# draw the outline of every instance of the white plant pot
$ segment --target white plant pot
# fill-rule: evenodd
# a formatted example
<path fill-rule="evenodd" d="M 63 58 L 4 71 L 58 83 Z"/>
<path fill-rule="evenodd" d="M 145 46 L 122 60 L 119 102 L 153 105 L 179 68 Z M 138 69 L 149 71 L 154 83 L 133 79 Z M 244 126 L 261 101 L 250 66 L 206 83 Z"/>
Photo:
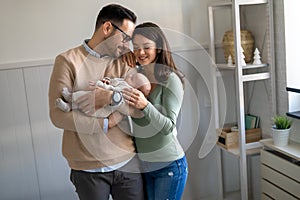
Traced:
<path fill-rule="evenodd" d="M 284 146 L 288 145 L 289 137 L 291 128 L 289 129 L 276 129 L 272 128 L 272 135 L 275 147 L 276 146 Z"/>

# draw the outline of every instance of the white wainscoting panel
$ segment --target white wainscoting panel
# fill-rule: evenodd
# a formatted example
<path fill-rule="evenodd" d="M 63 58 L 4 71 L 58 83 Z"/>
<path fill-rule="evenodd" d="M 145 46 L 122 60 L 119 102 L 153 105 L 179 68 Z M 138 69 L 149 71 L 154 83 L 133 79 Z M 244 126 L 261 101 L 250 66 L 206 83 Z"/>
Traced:
<path fill-rule="evenodd" d="M 1 112 L 0 119 L 0 199 L 10 200 L 27 199 L 35 200 L 40 199 L 38 181 L 31 135 L 30 120 L 28 115 L 28 111 L 22 69 L 15 69 L 13 70 L 6 70 L 0 71 L 0 87 L 1 99 L 0 108 Z"/>
<path fill-rule="evenodd" d="M 28 104 L 29 114 L 31 122 L 32 136 L 33 140 L 34 152 L 36 160 L 38 178 L 41 196 L 41 199 L 46 200 L 70 200 L 77 199 L 75 189 L 70 181 L 69 176 L 70 170 L 65 159 L 63 157 L 61 152 L 62 130 L 55 128 L 50 121 L 48 107 L 48 93 L 49 81 L 52 69 L 52 65 L 50 66 L 34 67 L 24 69 L 24 75 Z"/>

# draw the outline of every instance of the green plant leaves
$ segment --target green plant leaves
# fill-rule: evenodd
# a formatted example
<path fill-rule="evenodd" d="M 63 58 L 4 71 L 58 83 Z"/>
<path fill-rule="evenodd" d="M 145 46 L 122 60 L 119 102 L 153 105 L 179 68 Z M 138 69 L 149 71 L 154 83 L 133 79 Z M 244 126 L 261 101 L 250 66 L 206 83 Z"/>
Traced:
<path fill-rule="evenodd" d="M 275 129 L 288 129 L 290 128 L 292 124 L 292 120 L 287 118 L 286 116 L 277 116 L 271 119 L 273 120 L 275 127 Z"/>

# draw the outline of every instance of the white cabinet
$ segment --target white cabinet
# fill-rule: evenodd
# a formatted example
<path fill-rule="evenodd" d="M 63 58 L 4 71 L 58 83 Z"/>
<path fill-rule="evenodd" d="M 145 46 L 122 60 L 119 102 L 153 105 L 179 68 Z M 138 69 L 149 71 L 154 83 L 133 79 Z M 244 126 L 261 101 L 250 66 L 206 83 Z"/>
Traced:
<path fill-rule="evenodd" d="M 272 139 L 268 140 L 263 140 L 264 148 L 261 152 L 261 173 L 262 195 L 262 199 L 300 199 L 300 144 L 298 143 L 290 142 L 289 146 L 277 148 L 273 144 Z M 295 152 L 294 156 L 290 155 L 289 153 L 291 149 Z"/>
<path fill-rule="evenodd" d="M 273 0 L 225 0 L 213 3 L 208 6 L 209 18 L 210 42 L 210 54 L 215 62 L 217 61 L 215 38 L 215 20 L 214 11 L 225 8 L 231 10 L 232 27 L 234 34 L 235 67 L 227 67 L 226 63 L 216 63 L 216 76 L 222 76 L 222 70 L 229 70 L 233 71 L 235 78 L 236 110 L 237 122 L 239 130 L 239 147 L 234 149 L 225 150 L 237 156 L 239 160 L 239 166 L 241 198 L 244 200 L 249 198 L 248 174 L 247 163 L 247 156 L 253 154 L 258 154 L 261 146 L 259 142 L 246 143 L 245 120 L 245 115 L 249 110 L 248 108 L 253 96 L 253 88 L 251 83 L 262 82 L 261 88 L 266 90 L 262 92 L 268 95 L 265 99 L 261 98 L 258 104 L 254 105 L 257 111 L 256 115 L 260 116 L 262 122 L 265 126 L 269 126 L 268 121 L 275 112 L 276 114 L 275 89 L 274 41 L 273 30 Z M 259 65 L 254 65 L 248 62 L 245 67 L 242 61 L 241 36 L 241 28 L 251 31 L 255 39 L 255 47 L 258 47 L 263 52 L 262 57 L 263 64 Z M 224 116 L 224 113 L 218 113 L 216 118 L 216 124 L 219 124 L 219 128 L 224 125 L 220 121 L 218 116 Z M 220 99 L 216 98 L 214 107 L 218 108 Z M 214 89 L 218 91 L 218 83 L 215 83 Z M 269 108 L 269 111 L 266 116 L 265 108 Z M 220 176 L 222 176 L 222 169 L 220 169 Z M 219 190 L 222 190 L 223 186 L 219 186 Z"/>

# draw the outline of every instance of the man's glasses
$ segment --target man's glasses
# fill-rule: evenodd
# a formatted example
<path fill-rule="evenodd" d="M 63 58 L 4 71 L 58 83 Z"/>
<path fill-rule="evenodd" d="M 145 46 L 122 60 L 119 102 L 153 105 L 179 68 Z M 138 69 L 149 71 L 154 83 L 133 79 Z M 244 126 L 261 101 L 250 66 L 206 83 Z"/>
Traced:
<path fill-rule="evenodd" d="M 124 36 L 122 42 L 124 43 L 128 42 L 132 40 L 132 38 L 117 26 L 115 24 L 111 23 L 114 28 L 121 32 Z"/>

